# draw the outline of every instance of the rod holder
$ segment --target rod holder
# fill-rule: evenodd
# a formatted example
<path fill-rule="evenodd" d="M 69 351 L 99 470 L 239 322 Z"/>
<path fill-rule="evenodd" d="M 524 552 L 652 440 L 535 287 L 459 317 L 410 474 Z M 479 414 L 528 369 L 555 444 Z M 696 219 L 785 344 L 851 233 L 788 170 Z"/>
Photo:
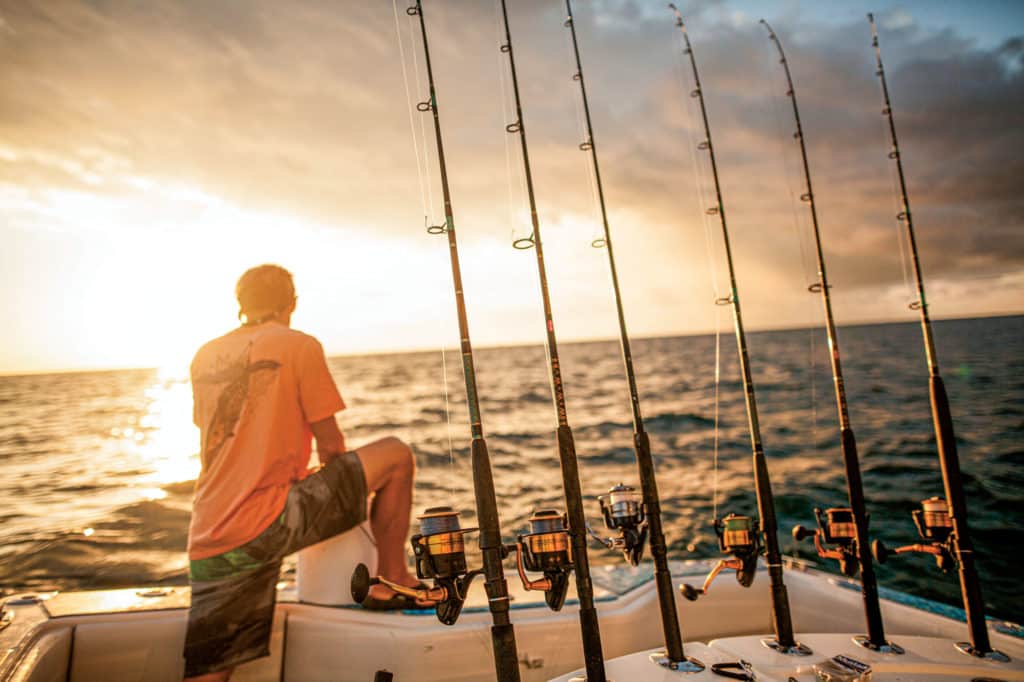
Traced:
<path fill-rule="evenodd" d="M 427 589 L 406 587 L 379 576 L 371 577 L 366 566 L 362 564 L 358 565 L 351 579 L 351 590 L 354 601 L 361 603 L 367 598 L 371 585 L 382 584 L 400 594 L 424 601 L 437 601 L 436 614 L 441 623 L 452 626 L 459 617 L 469 588 L 474 578 L 482 573 L 482 569 L 468 570 L 465 552 L 464 534 L 478 529 L 473 528 L 463 529 L 459 525 L 458 512 L 450 507 L 433 507 L 416 518 L 420 521 L 420 532 L 410 539 L 416 563 L 417 578 L 433 581 L 433 586 Z"/>
<path fill-rule="evenodd" d="M 852 509 L 845 507 L 835 507 L 823 511 L 819 508 L 814 509 L 818 529 L 810 529 L 800 525 L 793 527 L 792 536 L 797 542 L 813 537 L 816 551 L 821 558 L 838 560 L 841 573 L 852 578 L 859 570 L 857 551 L 856 526 Z"/>
<path fill-rule="evenodd" d="M 738 582 L 744 587 L 751 587 L 757 568 L 757 560 L 761 550 L 761 543 L 758 521 L 748 516 L 738 515 L 730 513 L 726 517 L 714 520 L 713 526 L 719 541 L 720 552 L 732 554 L 732 558 L 719 560 L 706 577 L 701 588 L 696 588 L 689 584 L 682 584 L 679 588 L 683 596 L 693 602 L 709 592 L 711 584 L 721 571 L 728 569 L 734 570 Z"/>
<path fill-rule="evenodd" d="M 573 568 L 571 550 L 570 537 L 565 516 L 558 511 L 549 509 L 536 511 L 529 520 L 530 532 L 518 536 L 518 542 L 511 548 L 516 550 L 517 560 L 517 570 L 524 588 L 528 590 L 539 590 L 545 592 L 545 601 L 552 610 L 559 611 L 564 604 L 569 584 L 569 577 Z M 543 573 L 543 577 L 531 580 L 527 575 L 526 571 Z"/>
<path fill-rule="evenodd" d="M 603 538 L 593 535 L 597 540 L 610 549 L 620 549 L 628 562 L 635 567 L 641 560 L 649 529 L 645 506 L 643 502 L 641 493 L 631 486 L 621 483 L 609 489 L 606 494 L 598 496 L 599 506 L 607 528 L 618 534 L 610 538 Z"/>

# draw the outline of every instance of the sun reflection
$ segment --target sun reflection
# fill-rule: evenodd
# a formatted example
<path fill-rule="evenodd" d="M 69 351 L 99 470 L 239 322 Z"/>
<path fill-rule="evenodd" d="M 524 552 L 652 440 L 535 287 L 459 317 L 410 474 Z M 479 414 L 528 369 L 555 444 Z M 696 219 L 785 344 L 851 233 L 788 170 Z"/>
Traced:
<path fill-rule="evenodd" d="M 146 389 L 145 396 L 148 403 L 146 411 L 135 426 L 114 427 L 110 434 L 120 441 L 122 447 L 139 461 L 139 468 L 146 472 L 139 482 L 141 486 L 135 491 L 147 500 L 163 499 L 168 493 L 159 486 L 192 480 L 198 476 L 200 465 L 198 453 L 199 433 L 192 421 L 192 398 L 190 384 L 177 373 L 160 371 L 156 382 Z"/>

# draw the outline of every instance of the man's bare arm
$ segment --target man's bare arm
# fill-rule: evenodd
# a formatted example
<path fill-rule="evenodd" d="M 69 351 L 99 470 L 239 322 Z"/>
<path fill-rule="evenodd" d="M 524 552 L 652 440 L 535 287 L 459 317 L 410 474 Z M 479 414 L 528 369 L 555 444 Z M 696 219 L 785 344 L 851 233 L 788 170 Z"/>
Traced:
<path fill-rule="evenodd" d="M 345 440 L 334 415 L 310 424 L 311 430 L 316 441 L 318 455 L 322 465 L 327 464 L 330 460 L 346 451 Z"/>

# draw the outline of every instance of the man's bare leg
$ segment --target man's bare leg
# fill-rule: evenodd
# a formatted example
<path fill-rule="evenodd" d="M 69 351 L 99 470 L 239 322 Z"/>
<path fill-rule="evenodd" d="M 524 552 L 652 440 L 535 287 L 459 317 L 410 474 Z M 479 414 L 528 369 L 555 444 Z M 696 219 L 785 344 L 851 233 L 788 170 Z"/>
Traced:
<path fill-rule="evenodd" d="M 412 449 L 396 437 L 388 437 L 357 448 L 356 453 L 362 465 L 367 484 L 368 493 L 375 494 L 370 513 L 370 525 L 377 542 L 379 574 L 392 581 L 407 586 L 414 586 L 420 581 L 410 572 L 406 562 L 405 544 L 408 536 L 415 465 Z M 388 587 L 378 585 L 371 588 L 371 596 L 383 599 L 389 598 L 393 593 Z"/>
<path fill-rule="evenodd" d="M 228 682 L 234 668 L 230 668 L 228 669 L 194 677 L 188 677 L 184 679 L 184 682 Z"/>

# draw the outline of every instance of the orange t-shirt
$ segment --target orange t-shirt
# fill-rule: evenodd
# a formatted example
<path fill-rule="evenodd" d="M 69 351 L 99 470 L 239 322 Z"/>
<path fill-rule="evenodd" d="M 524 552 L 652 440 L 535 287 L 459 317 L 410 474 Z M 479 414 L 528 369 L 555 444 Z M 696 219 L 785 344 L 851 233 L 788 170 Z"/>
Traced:
<path fill-rule="evenodd" d="M 311 424 L 344 409 L 344 403 L 329 372 L 322 347 L 316 339 L 277 322 L 239 328 L 202 346 L 191 365 L 195 424 L 200 428 L 202 469 L 196 484 L 187 550 L 191 560 L 207 558 L 235 548 L 259 536 L 282 511 L 290 485 L 306 476 L 312 446 Z"/>

